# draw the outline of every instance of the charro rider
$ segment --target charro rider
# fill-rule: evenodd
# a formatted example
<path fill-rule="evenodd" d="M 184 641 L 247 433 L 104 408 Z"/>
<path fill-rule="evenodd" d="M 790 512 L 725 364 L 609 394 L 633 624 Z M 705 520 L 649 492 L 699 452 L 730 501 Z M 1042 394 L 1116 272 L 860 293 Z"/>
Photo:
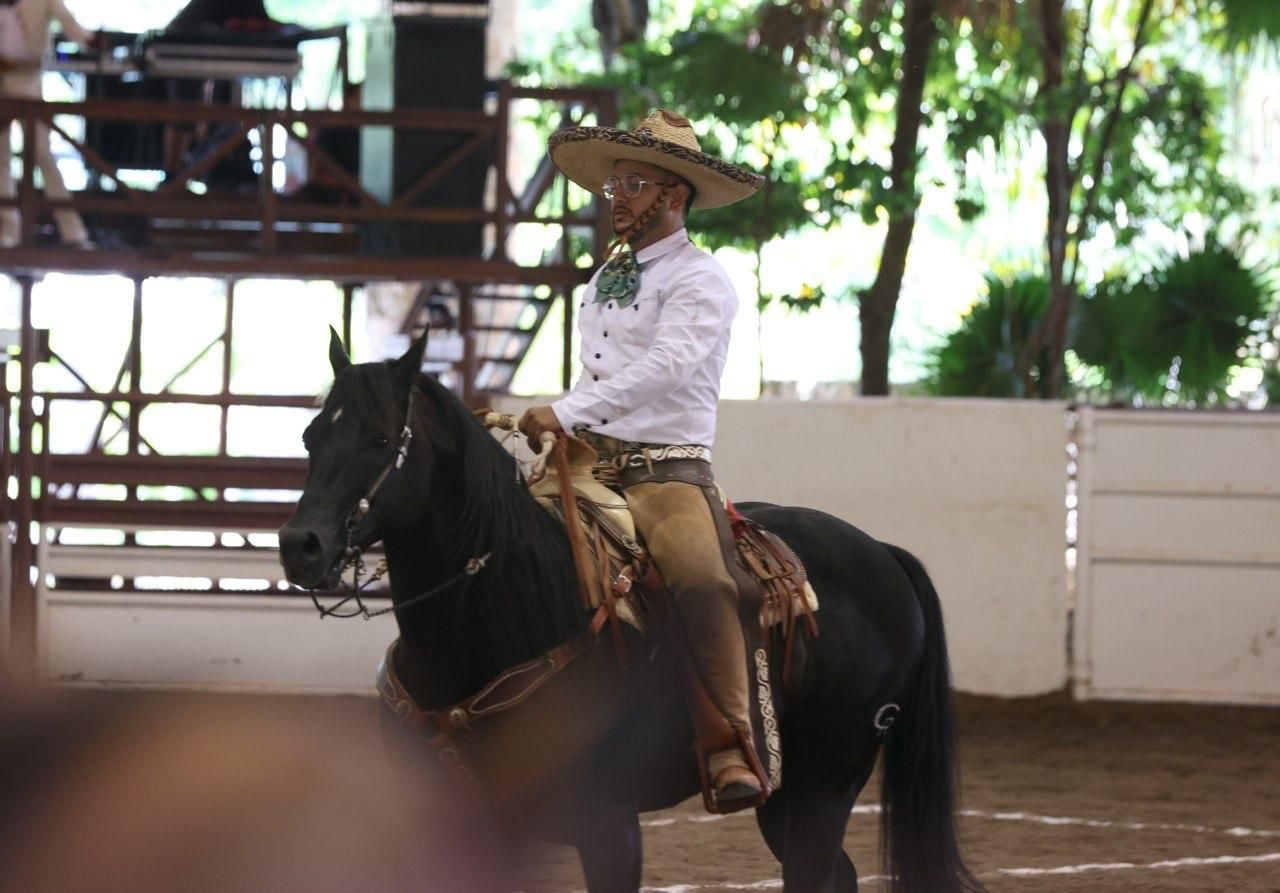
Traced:
<path fill-rule="evenodd" d="M 758 175 L 701 152 L 689 120 L 669 111 L 655 111 L 633 131 L 601 127 L 578 127 L 555 132 L 548 142 L 552 161 L 573 182 L 610 200 L 616 238 L 610 258 L 589 282 L 579 314 L 583 370 L 573 390 L 561 400 L 526 411 L 519 428 L 534 444 L 543 432 L 575 432 L 621 469 L 619 480 L 635 521 L 668 585 L 689 638 L 694 665 L 714 705 L 728 722 L 740 744 L 713 751 L 706 766 L 720 812 L 755 804 L 764 784 L 748 766 L 751 732 L 747 654 L 738 618 L 740 571 L 735 566 L 727 517 L 714 485 L 710 463 L 720 382 L 739 299 L 722 265 L 691 242 L 684 223 L 690 209 L 726 206 L 752 195 L 764 180 Z"/>

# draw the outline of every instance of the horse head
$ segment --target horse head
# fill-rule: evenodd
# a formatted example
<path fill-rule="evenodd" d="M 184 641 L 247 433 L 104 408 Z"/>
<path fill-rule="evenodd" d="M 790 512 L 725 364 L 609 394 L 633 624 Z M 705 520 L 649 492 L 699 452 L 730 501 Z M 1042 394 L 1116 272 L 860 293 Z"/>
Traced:
<path fill-rule="evenodd" d="M 420 415 L 414 408 L 415 396 L 420 396 L 420 369 L 427 338 L 425 331 L 398 360 L 353 365 L 336 332 L 331 331 L 329 356 L 335 379 L 321 410 L 302 434 L 309 460 L 306 484 L 292 518 L 279 530 L 280 560 L 289 581 L 304 588 L 332 588 L 337 582 L 348 557 L 376 543 L 387 529 L 404 524 L 406 517 L 422 512 L 427 504 L 428 475 L 404 473 L 404 465 L 429 465 L 431 445 L 422 433 Z"/>

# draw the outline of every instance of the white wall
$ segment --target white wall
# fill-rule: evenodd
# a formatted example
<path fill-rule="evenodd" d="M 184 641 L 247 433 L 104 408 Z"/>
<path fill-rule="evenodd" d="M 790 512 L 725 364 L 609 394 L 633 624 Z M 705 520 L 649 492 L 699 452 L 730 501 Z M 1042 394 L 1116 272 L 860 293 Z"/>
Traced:
<path fill-rule="evenodd" d="M 398 631 L 391 615 L 365 619 L 320 618 L 310 599 L 269 590 L 231 594 L 159 591 L 57 589 L 57 580 L 112 575 L 185 580 L 260 581 L 274 588 L 283 576 L 274 547 L 224 548 L 152 545 L 120 546 L 52 544 L 47 536 L 39 547 L 40 576 L 37 588 L 37 678 L 59 685 L 197 689 L 327 694 L 372 692 L 375 667 Z M 389 605 L 386 597 L 366 600 L 372 611 Z"/>
<path fill-rule="evenodd" d="M 1061 689 L 1068 675 L 1065 551 L 1066 418 L 1060 403 L 966 400 L 860 399 L 836 403 L 766 401 L 722 403 L 715 463 L 720 481 L 735 501 L 763 500 L 822 508 L 917 554 L 929 568 L 944 603 L 955 683 L 961 690 L 1007 697 Z M 1082 413 L 1078 616 L 1075 623 L 1076 693 L 1083 696 L 1280 703 L 1280 414 L 1107 412 L 1086 408 Z M 76 684 L 235 688 L 289 691 L 370 691 L 373 669 L 394 632 L 394 622 L 318 620 L 308 601 L 271 595 L 221 596 L 58 592 L 41 585 L 37 611 L 44 678 Z M 59 557 L 68 573 L 91 557 L 69 548 Z M 144 568 L 130 557 L 133 573 L 173 573 L 165 562 Z M 506 399 L 498 408 L 517 412 L 531 401 Z M 233 557 L 239 575 L 249 573 L 242 557 Z"/>
<path fill-rule="evenodd" d="M 926 564 L 943 602 L 955 686 L 967 692 L 1025 696 L 1060 689 L 1066 683 L 1065 436 L 1063 404 L 1018 401 L 886 399 L 825 403 L 730 402 L 722 405 L 715 464 L 719 480 L 735 500 L 757 499 L 815 507 L 836 514 L 874 536 L 909 549 Z"/>
<path fill-rule="evenodd" d="M 759 500 L 814 507 L 842 517 L 876 537 L 910 549 L 926 564 L 943 601 L 955 685 L 963 691 L 1010 696 L 1036 694 L 1063 688 L 1067 681 L 1065 532 L 1066 434 L 1063 403 L 980 400 L 889 399 L 832 402 L 726 401 L 721 404 L 714 464 L 718 479 L 734 501 Z M 529 401 L 511 399 L 498 408 L 521 410 Z"/>
<path fill-rule="evenodd" d="M 372 620 L 320 618 L 308 599 L 266 595 L 216 596 L 193 594 L 45 591 L 42 595 L 38 618 L 39 678 L 61 685 L 197 689 L 309 694 L 372 693 L 375 668 L 397 633 L 390 614 Z M 373 610 L 387 605 L 386 599 L 368 601 Z"/>

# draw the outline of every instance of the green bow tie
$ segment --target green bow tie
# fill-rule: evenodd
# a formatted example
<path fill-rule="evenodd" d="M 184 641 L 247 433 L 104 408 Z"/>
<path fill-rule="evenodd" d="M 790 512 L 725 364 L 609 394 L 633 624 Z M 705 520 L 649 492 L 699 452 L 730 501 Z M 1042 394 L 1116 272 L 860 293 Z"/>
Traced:
<path fill-rule="evenodd" d="M 616 301 L 623 309 L 635 301 L 640 285 L 640 271 L 633 253 L 629 250 L 624 250 L 609 260 L 605 265 L 597 281 L 597 290 L 593 303 L 598 303 L 608 300 Z"/>

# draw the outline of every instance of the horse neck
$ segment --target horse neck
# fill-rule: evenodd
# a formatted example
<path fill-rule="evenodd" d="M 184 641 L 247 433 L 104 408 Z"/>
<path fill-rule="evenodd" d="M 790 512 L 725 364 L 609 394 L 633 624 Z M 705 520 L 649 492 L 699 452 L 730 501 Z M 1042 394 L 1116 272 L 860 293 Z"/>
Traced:
<path fill-rule="evenodd" d="M 407 606 L 394 614 L 399 628 L 402 655 L 410 658 L 403 661 L 402 682 L 424 707 L 439 708 L 460 701 L 466 694 L 466 681 L 472 674 L 472 658 L 465 642 L 448 633 L 457 626 L 456 614 L 461 603 L 462 589 L 470 585 L 471 578 L 467 577 L 427 598 L 410 604 L 415 598 L 443 586 L 454 575 L 438 546 L 437 534 L 442 528 L 434 524 L 425 524 L 404 534 L 385 537 L 384 545 L 390 573 L 393 606 Z"/>
<path fill-rule="evenodd" d="M 460 524 L 468 498 L 463 470 L 443 462 L 434 474 L 439 486 L 416 529 L 390 534 L 384 541 L 391 572 L 393 603 L 402 604 L 437 587 L 445 587 L 436 594 L 397 613 L 402 640 L 417 657 L 404 684 L 427 707 L 439 707 L 458 702 L 509 667 L 540 656 L 585 626 L 573 580 L 572 561 L 563 529 L 515 481 L 496 510 L 519 519 L 519 536 L 512 534 L 511 517 L 499 519 L 478 533 L 479 541 L 462 541 L 469 532 Z M 459 576 L 468 560 L 488 556 L 486 566 L 474 576 Z"/>

